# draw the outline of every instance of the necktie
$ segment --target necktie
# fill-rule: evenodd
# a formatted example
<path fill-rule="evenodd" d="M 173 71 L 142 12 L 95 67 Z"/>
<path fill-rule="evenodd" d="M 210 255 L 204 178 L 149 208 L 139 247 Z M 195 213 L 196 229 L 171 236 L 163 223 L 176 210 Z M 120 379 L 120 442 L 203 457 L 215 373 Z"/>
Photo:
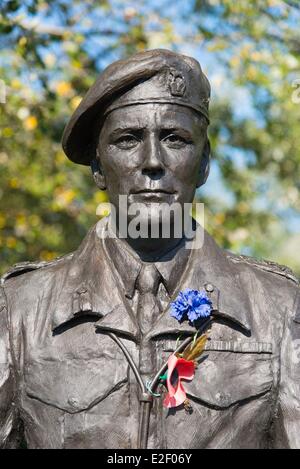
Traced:
<path fill-rule="evenodd" d="M 144 264 L 138 277 L 136 287 L 139 293 L 137 309 L 137 317 L 142 335 L 145 335 L 151 328 L 158 317 L 160 312 L 160 305 L 159 301 L 156 297 L 160 281 L 160 275 L 154 264 Z"/>

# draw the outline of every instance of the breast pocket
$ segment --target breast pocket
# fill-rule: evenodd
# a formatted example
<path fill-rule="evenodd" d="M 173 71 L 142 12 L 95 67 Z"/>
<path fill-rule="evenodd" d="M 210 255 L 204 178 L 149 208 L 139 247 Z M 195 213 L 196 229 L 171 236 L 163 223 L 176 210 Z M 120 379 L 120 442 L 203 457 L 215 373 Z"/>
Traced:
<path fill-rule="evenodd" d="M 222 409 L 227 408 L 237 403 L 246 403 L 251 400 L 268 393 L 271 389 L 273 384 L 272 361 L 272 348 L 271 344 L 257 342 L 211 341 L 199 361 L 195 376 L 193 380 L 185 385 L 187 393 L 192 400 L 199 401 L 216 409 Z"/>
<path fill-rule="evenodd" d="M 123 354 L 116 344 L 107 336 L 94 333 L 89 337 L 85 335 L 85 331 L 81 329 L 82 335 L 66 333 L 43 348 L 34 349 L 26 359 L 25 368 L 25 387 L 27 396 L 56 407 L 69 413 L 76 413 L 91 408 L 122 387 L 127 381 L 128 366 Z M 131 343 L 126 344 L 129 349 L 134 345 Z"/>

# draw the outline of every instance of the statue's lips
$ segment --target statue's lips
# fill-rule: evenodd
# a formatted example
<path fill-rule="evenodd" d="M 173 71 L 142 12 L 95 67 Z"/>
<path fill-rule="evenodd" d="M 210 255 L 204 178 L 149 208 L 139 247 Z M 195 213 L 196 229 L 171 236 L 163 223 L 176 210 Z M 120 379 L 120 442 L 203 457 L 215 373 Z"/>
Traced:
<path fill-rule="evenodd" d="M 148 193 L 154 194 L 152 193 L 159 194 L 166 194 L 171 195 L 169 194 L 174 194 L 175 192 L 168 191 L 163 189 L 141 189 L 143 190 L 131 191 L 130 194 L 150 194 Z"/>
<path fill-rule="evenodd" d="M 130 197 L 134 199 L 149 201 L 152 200 L 154 201 L 167 200 L 171 197 L 175 195 L 175 192 L 168 191 L 163 189 L 141 189 L 143 190 L 139 190 L 130 192 Z"/>

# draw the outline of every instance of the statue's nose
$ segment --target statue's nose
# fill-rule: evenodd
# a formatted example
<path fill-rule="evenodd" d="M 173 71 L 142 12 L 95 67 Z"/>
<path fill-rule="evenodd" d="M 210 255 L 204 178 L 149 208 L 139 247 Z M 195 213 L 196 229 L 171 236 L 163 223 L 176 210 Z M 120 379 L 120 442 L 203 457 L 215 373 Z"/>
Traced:
<path fill-rule="evenodd" d="M 161 177 L 164 172 L 164 166 L 163 155 L 159 139 L 154 135 L 150 135 L 146 140 L 144 144 L 143 151 L 142 172 L 147 175 L 151 177 Z"/>

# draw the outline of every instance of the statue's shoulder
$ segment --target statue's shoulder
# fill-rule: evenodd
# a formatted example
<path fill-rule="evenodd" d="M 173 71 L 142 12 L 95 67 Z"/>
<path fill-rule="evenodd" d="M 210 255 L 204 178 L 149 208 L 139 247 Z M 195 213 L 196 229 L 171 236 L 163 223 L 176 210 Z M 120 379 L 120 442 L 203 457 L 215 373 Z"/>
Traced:
<path fill-rule="evenodd" d="M 27 261 L 18 263 L 14 265 L 5 272 L 2 276 L 0 280 L 2 286 L 9 280 L 16 277 L 22 276 L 29 273 L 33 272 L 37 270 L 43 270 L 48 267 L 63 266 L 67 262 L 73 258 L 74 254 L 73 252 L 66 255 L 61 256 L 49 261 Z"/>
<path fill-rule="evenodd" d="M 300 284 L 300 280 L 296 275 L 289 267 L 267 260 L 263 259 L 259 259 L 252 257 L 244 255 L 237 255 L 230 252 L 226 252 L 226 255 L 229 261 L 238 264 L 245 264 L 258 269 L 265 272 L 269 272 L 290 280 L 294 283 L 299 286 Z"/>

